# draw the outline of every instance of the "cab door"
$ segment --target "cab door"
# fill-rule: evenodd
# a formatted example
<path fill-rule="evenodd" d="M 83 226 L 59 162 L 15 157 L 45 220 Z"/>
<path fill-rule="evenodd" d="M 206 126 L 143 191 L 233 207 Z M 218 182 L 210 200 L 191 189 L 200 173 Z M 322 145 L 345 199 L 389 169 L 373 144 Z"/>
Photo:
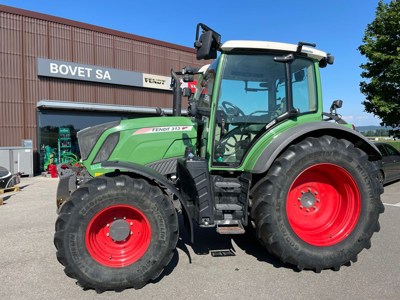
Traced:
<path fill-rule="evenodd" d="M 290 62 L 290 75 L 288 79 L 287 64 L 276 61 L 276 54 L 262 53 L 237 53 L 237 54 L 224 54 L 220 71 L 219 90 L 213 93 L 215 108 L 212 131 L 212 138 L 208 140 L 211 145 L 211 166 L 216 167 L 239 168 L 250 149 L 270 128 L 269 124 L 287 112 L 290 106 L 287 99 L 292 99 L 294 108 L 299 115 L 317 111 L 317 103 L 314 62 L 306 58 L 296 58 Z M 287 92 L 291 93 L 289 98 Z"/>

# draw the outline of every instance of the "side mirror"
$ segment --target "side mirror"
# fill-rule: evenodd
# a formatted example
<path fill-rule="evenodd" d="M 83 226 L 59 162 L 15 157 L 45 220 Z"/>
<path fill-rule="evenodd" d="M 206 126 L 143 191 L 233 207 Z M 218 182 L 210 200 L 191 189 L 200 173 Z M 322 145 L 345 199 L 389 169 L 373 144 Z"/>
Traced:
<path fill-rule="evenodd" d="M 215 59 L 217 56 L 217 51 L 220 46 L 221 35 L 216 32 L 207 26 L 201 23 L 197 24 L 196 39 L 194 46 L 197 51 L 196 56 L 197 60 L 206 59 Z M 199 37 L 199 33 L 200 28 L 202 29 L 202 33 Z"/>
<path fill-rule="evenodd" d="M 327 55 L 327 63 L 332 65 L 334 62 L 334 56 L 329 53 Z"/>
<path fill-rule="evenodd" d="M 336 113 L 336 109 L 341 108 L 343 103 L 343 101 L 341 100 L 334 100 L 330 108 L 331 113 L 334 112 Z"/>
<path fill-rule="evenodd" d="M 197 60 L 206 59 L 215 59 L 217 56 L 217 50 L 213 45 L 213 37 L 212 32 L 208 31 L 209 32 L 202 33 L 200 37 L 195 43 L 195 47 L 197 50 L 196 56 Z"/>
<path fill-rule="evenodd" d="M 327 56 L 328 57 L 322 58 L 319 62 L 319 67 L 321 68 L 325 68 L 328 64 L 332 65 L 334 62 L 334 56 L 328 53 Z"/>

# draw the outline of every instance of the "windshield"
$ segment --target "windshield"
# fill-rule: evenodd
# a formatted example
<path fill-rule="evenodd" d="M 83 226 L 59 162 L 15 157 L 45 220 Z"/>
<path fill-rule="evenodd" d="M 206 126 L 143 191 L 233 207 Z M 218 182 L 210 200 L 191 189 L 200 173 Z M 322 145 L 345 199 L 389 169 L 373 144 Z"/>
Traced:
<path fill-rule="evenodd" d="M 285 64 L 273 60 L 276 55 L 268 54 L 253 54 L 232 54 L 224 56 L 222 72 L 222 78 L 218 95 L 217 111 L 215 119 L 214 146 L 213 161 L 219 163 L 239 164 L 257 135 L 265 131 L 267 125 L 288 110 L 287 83 Z M 290 62 L 293 103 L 293 108 L 300 114 L 315 112 L 317 108 L 314 62 L 306 58 L 299 57 Z"/>

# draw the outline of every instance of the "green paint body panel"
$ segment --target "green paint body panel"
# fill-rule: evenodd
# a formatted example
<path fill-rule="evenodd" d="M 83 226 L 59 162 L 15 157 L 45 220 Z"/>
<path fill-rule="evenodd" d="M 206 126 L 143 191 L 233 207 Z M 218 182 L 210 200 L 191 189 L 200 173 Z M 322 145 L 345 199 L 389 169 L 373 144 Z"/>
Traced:
<path fill-rule="evenodd" d="M 112 133 L 119 132 L 119 140 L 108 160 L 111 161 L 117 161 L 134 162 L 138 164 L 144 165 L 164 159 L 183 156 L 187 146 L 195 145 L 196 139 L 196 128 L 194 123 L 187 117 L 150 117 L 148 118 L 122 120 L 119 126 L 114 127 L 107 130 L 102 134 L 87 159 L 83 163 L 86 168 L 92 176 L 97 176 L 104 173 L 110 172 L 110 170 L 101 168 L 101 164 L 92 164 L 105 139 Z"/>
<path fill-rule="evenodd" d="M 269 131 L 256 142 L 256 144 L 252 147 L 242 163 L 241 168 L 242 171 L 251 172 L 254 168 L 255 164 L 263 152 L 268 146 L 272 141 L 274 139 L 282 133 L 286 131 L 291 128 L 298 126 L 300 124 L 312 122 L 316 122 L 321 121 L 321 117 L 315 114 L 311 114 L 298 117 L 296 120 L 286 120 L 281 124 L 275 127 Z"/>

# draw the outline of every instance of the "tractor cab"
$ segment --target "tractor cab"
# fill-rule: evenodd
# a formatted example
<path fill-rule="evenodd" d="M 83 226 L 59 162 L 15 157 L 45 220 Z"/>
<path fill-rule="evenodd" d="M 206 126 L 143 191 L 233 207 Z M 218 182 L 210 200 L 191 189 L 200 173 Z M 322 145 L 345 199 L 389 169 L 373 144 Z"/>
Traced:
<path fill-rule="evenodd" d="M 221 168 L 225 167 L 236 168 L 241 166 L 253 145 L 266 133 L 287 120 L 292 119 L 321 121 L 322 107 L 322 100 L 317 88 L 320 84 L 319 73 L 319 67 L 324 67 L 328 63 L 333 63 L 333 57 L 323 52 L 310 47 L 302 47 L 311 44 L 301 43 L 297 45 L 269 42 L 243 41 L 230 41 L 220 45 L 219 35 L 201 23 L 198 28 L 204 28 L 202 33 L 195 44 L 199 58 L 211 58 L 216 55 L 215 47 L 222 53 L 213 63 L 202 68 L 196 91 L 190 104 L 189 112 L 202 123 L 197 152 L 199 156 L 209 159 L 210 167 Z"/>

